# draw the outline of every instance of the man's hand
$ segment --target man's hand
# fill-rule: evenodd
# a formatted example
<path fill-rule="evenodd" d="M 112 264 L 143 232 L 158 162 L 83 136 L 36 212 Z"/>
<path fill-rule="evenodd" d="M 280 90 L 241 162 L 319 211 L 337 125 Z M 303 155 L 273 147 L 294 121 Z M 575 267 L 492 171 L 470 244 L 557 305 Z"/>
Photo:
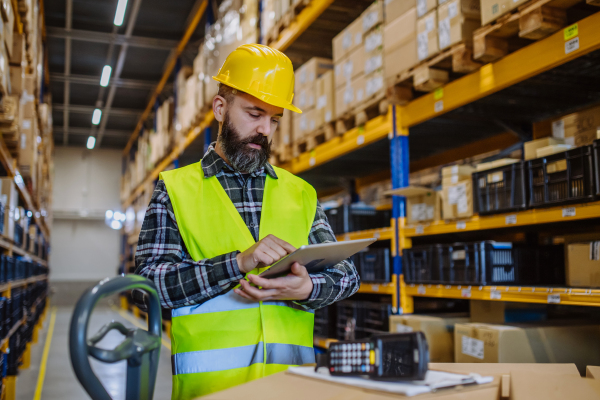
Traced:
<path fill-rule="evenodd" d="M 298 263 L 294 263 L 291 269 L 291 273 L 284 277 L 272 279 L 266 279 L 256 275 L 248 275 L 249 283 L 245 280 L 240 280 L 241 289 L 234 289 L 235 293 L 247 299 L 257 301 L 282 300 L 306 300 L 310 295 L 313 289 L 313 284 L 305 267 Z M 250 282 L 261 287 L 261 289 L 251 286 Z"/>
<path fill-rule="evenodd" d="M 296 248 L 285 241 L 278 238 L 273 235 L 269 235 L 264 238 L 243 252 L 239 253 L 236 257 L 239 270 L 243 273 L 247 273 L 260 266 L 269 266 L 278 261 L 282 258 L 296 250 Z"/>

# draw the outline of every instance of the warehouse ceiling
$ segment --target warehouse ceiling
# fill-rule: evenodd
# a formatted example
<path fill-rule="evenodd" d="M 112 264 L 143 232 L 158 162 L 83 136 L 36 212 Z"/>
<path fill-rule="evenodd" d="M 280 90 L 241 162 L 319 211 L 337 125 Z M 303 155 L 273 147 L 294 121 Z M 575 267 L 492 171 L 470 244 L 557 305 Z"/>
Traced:
<path fill-rule="evenodd" d="M 89 135 L 97 136 L 96 148 L 124 148 L 163 73 L 164 68 L 174 51 L 202 0 L 128 0 L 123 24 L 119 28 L 113 24 L 118 0 L 44 0 L 48 63 L 53 109 L 55 145 L 85 146 Z M 181 58 L 184 64 L 191 65 L 203 36 L 207 15 L 215 15 L 211 10 L 221 2 L 212 0 Z M 113 67 L 110 82 L 106 88 L 100 86 L 100 79 L 104 65 Z M 92 125 L 92 115 L 96 106 L 103 111 L 100 125 Z M 172 85 L 162 96 L 170 94 Z"/>

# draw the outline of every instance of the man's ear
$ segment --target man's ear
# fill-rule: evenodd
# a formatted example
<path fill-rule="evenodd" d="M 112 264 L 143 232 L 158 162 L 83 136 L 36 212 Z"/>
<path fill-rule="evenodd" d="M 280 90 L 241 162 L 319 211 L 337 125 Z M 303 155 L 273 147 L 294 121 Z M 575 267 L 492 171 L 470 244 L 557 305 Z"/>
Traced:
<path fill-rule="evenodd" d="M 221 123 L 224 122 L 226 101 L 222 96 L 217 95 L 213 98 L 213 102 L 212 104 L 214 115 L 216 120 Z"/>

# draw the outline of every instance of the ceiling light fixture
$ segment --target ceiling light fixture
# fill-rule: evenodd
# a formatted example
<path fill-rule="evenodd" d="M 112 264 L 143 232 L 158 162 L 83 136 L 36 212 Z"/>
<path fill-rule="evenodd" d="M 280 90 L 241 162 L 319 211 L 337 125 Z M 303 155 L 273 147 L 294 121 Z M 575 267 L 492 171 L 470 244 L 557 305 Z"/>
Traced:
<path fill-rule="evenodd" d="M 100 84 L 103 87 L 107 87 L 109 83 L 111 75 L 112 70 L 111 66 L 107 65 L 105 65 L 103 69 L 101 77 Z"/>
<path fill-rule="evenodd" d="M 119 26 L 123 24 L 125 13 L 127 5 L 127 0 L 119 0 L 118 3 L 117 7 L 114 21 L 114 25 Z"/>
<path fill-rule="evenodd" d="M 102 112 L 99 108 L 96 108 L 93 113 L 92 122 L 92 124 L 97 125 L 100 123 Z"/>
<path fill-rule="evenodd" d="M 91 150 L 92 149 L 94 149 L 96 141 L 96 138 L 92 136 L 89 136 L 87 143 L 87 148 Z"/>

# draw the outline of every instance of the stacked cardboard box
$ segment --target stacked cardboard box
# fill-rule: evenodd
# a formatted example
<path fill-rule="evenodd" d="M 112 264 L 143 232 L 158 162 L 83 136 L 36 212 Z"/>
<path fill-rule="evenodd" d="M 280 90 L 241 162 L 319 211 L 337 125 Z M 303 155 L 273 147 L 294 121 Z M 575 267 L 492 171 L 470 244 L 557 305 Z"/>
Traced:
<path fill-rule="evenodd" d="M 582 373 L 587 365 L 598 365 L 600 361 L 600 325 L 575 325 L 571 322 L 564 323 L 552 323 L 518 324 L 510 326 L 477 323 L 455 324 L 455 363 L 575 363 Z"/>
<path fill-rule="evenodd" d="M 471 175 L 474 170 L 471 166 L 465 165 L 454 165 L 442 169 L 442 188 L 443 210 L 443 218 L 446 220 L 460 218 L 466 218 L 473 215 L 473 188 Z"/>
<path fill-rule="evenodd" d="M 375 96 L 384 94 L 384 53 L 383 49 L 384 41 L 384 1 L 378 0 L 368 7 L 361 16 L 362 22 L 365 52 L 364 83 L 364 100 L 359 100 L 357 94 L 357 101 L 365 101 Z"/>
<path fill-rule="evenodd" d="M 481 23 L 485 25 L 495 20 L 501 16 L 506 14 L 515 9 L 519 7 L 530 0 L 480 0 L 481 12 Z"/>
<path fill-rule="evenodd" d="M 17 211 L 18 201 L 18 193 L 14 182 L 12 178 L 0 178 L 1 190 L 0 202 L 1 202 L 4 209 L 3 235 L 11 240 L 14 239 L 14 230 L 15 212 Z"/>
<path fill-rule="evenodd" d="M 333 49 L 334 77 L 336 95 L 335 96 L 335 117 L 339 118 L 353 107 L 356 102 L 356 93 L 364 82 L 363 76 L 364 70 L 364 51 L 362 29 L 362 22 L 360 18 L 353 22 L 332 40 Z"/>
<path fill-rule="evenodd" d="M 600 127 L 600 107 L 592 107 L 563 117 L 552 121 L 552 135 L 554 139 L 563 140 L 565 144 L 580 147 L 578 146 L 590 145 L 597 137 L 597 132 Z"/>
<path fill-rule="evenodd" d="M 403 0 L 393 0 L 386 4 L 386 21 L 384 31 L 384 63 L 385 81 L 386 87 L 390 87 L 395 84 L 399 74 L 410 69 L 418 64 L 417 51 L 417 38 L 416 34 L 417 10 L 411 2 Z"/>
<path fill-rule="evenodd" d="M 474 30 L 481 26 L 480 9 L 480 4 L 479 0 L 439 0 L 439 6 L 437 10 L 439 49 L 444 50 L 455 44 L 463 42 L 468 43 L 472 43 Z"/>
<path fill-rule="evenodd" d="M 319 101 L 319 107 L 317 107 L 317 98 L 319 84 L 323 85 L 323 92 L 328 91 L 325 85 L 327 82 L 319 80 L 324 74 L 331 71 L 333 67 L 332 61 L 328 59 L 314 57 L 297 69 L 295 76 L 295 93 L 293 101 L 296 106 L 302 110 L 302 114 L 294 113 L 292 117 L 293 121 L 293 142 L 303 141 L 308 134 L 314 131 L 320 126 L 319 122 L 320 120 L 319 116 L 324 111 L 325 107 Z"/>
<path fill-rule="evenodd" d="M 395 195 L 406 196 L 406 216 L 408 224 L 414 224 L 432 222 L 441 218 L 440 193 L 428 188 L 414 186 L 411 186 L 400 189 L 396 189 L 390 192 Z"/>

